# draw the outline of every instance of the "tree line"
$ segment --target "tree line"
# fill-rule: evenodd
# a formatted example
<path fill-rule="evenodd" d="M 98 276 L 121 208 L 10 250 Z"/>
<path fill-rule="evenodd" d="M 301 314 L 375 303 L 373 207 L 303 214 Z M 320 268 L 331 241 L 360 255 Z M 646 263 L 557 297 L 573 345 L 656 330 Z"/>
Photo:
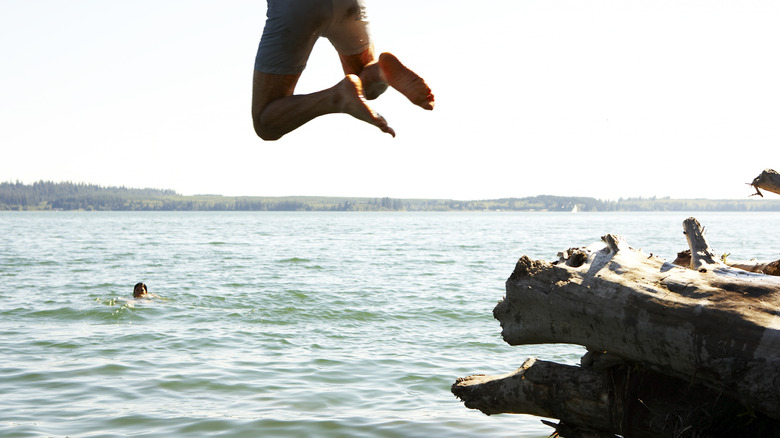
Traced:
<path fill-rule="evenodd" d="M 532 197 L 466 201 L 442 199 L 401 199 L 386 197 L 378 198 L 318 197 L 273 197 L 204 195 L 184 196 L 172 190 L 144 188 L 106 187 L 82 183 L 40 181 L 30 184 L 15 182 L 0 183 L 0 210 L 20 210 L 143 211 L 550 211 L 565 212 L 574 210 L 584 212 L 615 211 L 780 211 L 780 200 L 733 200 L 630 198 L 611 201 L 587 197 L 573 197 L 542 195 Z"/>

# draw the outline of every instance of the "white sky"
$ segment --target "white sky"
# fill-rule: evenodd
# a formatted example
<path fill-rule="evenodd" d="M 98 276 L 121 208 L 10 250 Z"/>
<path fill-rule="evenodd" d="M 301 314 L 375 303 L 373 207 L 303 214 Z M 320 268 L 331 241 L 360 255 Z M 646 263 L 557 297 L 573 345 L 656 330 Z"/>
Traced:
<path fill-rule="evenodd" d="M 255 136 L 250 117 L 251 78 L 255 52 L 264 25 L 266 2 L 261 0 L 0 0 L 0 182 L 48 180 L 173 189 L 183 194 L 207 193 L 274 196 L 303 195 L 476 199 L 531 196 L 542 194 L 586 196 L 608 199 L 636 196 L 687 198 L 746 198 L 752 191 L 747 184 L 765 168 L 780 168 L 780 3 L 775 0 L 593 0 L 567 1 L 545 0 L 368 0 L 376 50 L 391 51 L 425 78 L 436 94 L 437 106 L 432 113 L 416 108 L 392 89 L 371 104 L 397 132 L 396 139 L 346 115 L 325 115 L 276 142 L 264 142 Z M 319 40 L 297 92 L 311 92 L 332 86 L 342 78 L 337 56 L 327 40 Z"/>

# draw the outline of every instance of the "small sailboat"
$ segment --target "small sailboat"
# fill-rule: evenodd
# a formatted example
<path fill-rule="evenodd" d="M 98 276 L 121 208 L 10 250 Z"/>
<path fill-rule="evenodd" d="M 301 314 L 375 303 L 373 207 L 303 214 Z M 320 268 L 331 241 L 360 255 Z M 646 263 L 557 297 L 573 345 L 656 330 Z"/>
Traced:
<path fill-rule="evenodd" d="M 578 208 L 577 204 L 575 204 L 571 211 L 571 213 L 578 213 Z"/>

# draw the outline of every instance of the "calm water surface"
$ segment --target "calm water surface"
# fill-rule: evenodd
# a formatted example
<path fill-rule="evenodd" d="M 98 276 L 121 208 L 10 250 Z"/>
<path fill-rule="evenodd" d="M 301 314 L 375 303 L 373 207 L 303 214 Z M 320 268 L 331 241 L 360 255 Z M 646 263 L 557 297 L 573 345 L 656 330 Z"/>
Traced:
<path fill-rule="evenodd" d="M 464 407 L 448 390 L 456 378 L 476 373 L 497 374 L 515 370 L 529 355 L 575 365 L 584 349 L 568 345 L 507 346 L 500 338 L 500 326 L 491 313 L 519 256 L 553 261 L 560 250 L 591 244 L 607 233 L 623 234 L 631 245 L 670 259 L 686 246 L 681 224 L 688 213 L 170 213 L 0 212 L 0 435 L 6 437 L 47 436 L 102 436 L 465 437 L 546 437 L 552 432 L 535 417 L 514 415 L 487 416 Z M 739 259 L 777 259 L 780 253 L 780 213 L 706 213 L 694 215 L 706 226 L 713 249 Z M 141 281 L 165 300 L 131 301 L 134 283 Z"/>

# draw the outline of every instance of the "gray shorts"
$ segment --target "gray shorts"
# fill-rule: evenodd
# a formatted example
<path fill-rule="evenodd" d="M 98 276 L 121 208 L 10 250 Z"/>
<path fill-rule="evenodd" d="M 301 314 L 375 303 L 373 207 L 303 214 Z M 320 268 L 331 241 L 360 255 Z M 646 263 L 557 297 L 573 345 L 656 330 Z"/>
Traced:
<path fill-rule="evenodd" d="M 365 5 L 363 0 L 268 0 L 267 18 L 255 61 L 255 70 L 266 73 L 288 75 L 301 73 L 305 67 L 313 46 L 319 37 L 326 37 L 341 55 L 352 55 L 360 53 L 367 49 L 371 43 Z"/>

